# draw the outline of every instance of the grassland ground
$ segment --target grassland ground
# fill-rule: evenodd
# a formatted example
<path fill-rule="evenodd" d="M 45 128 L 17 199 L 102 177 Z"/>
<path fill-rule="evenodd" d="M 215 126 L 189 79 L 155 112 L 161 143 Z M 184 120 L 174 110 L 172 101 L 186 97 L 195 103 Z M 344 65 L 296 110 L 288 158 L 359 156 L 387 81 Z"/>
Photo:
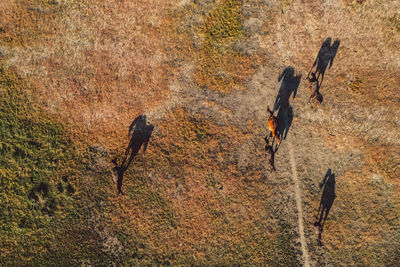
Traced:
<path fill-rule="evenodd" d="M 312 266 L 395 265 L 399 263 L 400 247 L 400 160 L 399 31 L 398 1 L 285 1 L 252 0 L 188 1 L 19 1 L 0 2 L 1 170 L 1 263 L 33 265 L 106 265 L 110 264 L 133 265 L 241 265 L 298 266 L 303 264 L 290 157 L 290 142 L 301 188 L 305 239 Z M 288 84 L 296 86 L 297 92 L 286 98 L 292 114 L 287 133 L 276 154 L 276 172 L 269 173 L 263 151 L 268 106 L 273 107 L 279 91 Z M 155 127 L 146 154 L 139 153 L 124 176 L 124 196 L 119 196 L 112 180 L 112 158 L 121 158 L 128 143 L 128 126 L 138 114 L 145 114 Z M 331 67 L 327 68 L 321 90 L 324 100 L 320 107 L 310 104 L 305 78 L 322 44 L 329 37 L 341 40 Z M 314 225 L 323 190 L 318 186 L 329 169 L 335 174 L 334 201 L 322 233 L 320 247 Z M 287 78 L 278 79 L 285 69 L 293 70 Z"/>

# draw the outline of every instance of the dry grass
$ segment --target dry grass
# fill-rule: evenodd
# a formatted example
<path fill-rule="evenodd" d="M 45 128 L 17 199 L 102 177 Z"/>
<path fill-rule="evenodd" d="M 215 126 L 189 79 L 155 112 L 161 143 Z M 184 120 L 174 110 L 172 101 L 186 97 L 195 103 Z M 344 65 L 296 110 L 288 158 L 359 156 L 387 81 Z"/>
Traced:
<path fill-rule="evenodd" d="M 285 225 L 281 229 L 267 218 L 272 215 L 265 212 L 266 195 L 272 194 L 273 188 L 260 180 L 261 172 L 255 171 L 250 180 L 237 169 L 235 160 L 231 158 L 235 153 L 237 143 L 245 142 L 249 137 L 233 126 L 219 127 L 208 120 L 189 115 L 184 109 L 179 108 L 167 113 L 164 119 L 157 125 L 158 131 L 144 157 L 141 157 L 132 164 L 131 171 L 127 172 L 125 185 L 127 197 L 113 199 L 115 209 L 109 214 L 118 232 L 125 231 L 128 236 L 123 239 L 127 253 L 132 253 L 133 242 L 143 242 L 142 257 L 150 262 L 155 259 L 147 254 L 151 251 L 158 257 L 157 261 L 162 263 L 181 264 L 195 263 L 200 264 L 227 264 L 240 263 L 245 264 L 254 263 L 263 264 L 279 259 L 280 255 L 288 255 L 287 261 L 293 260 L 290 250 L 284 251 L 290 244 L 280 238 L 293 238 L 286 235 Z M 256 154 L 262 158 L 261 150 Z M 133 229 L 127 231 L 122 229 Z"/>
<path fill-rule="evenodd" d="M 362 94 L 362 89 L 361 91 L 362 83 L 363 83 L 361 79 L 357 77 L 356 76 L 355 80 L 351 81 L 348 87 L 349 87 L 350 91 L 356 94 Z"/>
<path fill-rule="evenodd" d="M 108 151 L 95 160 L 83 159 L 89 171 L 76 182 L 85 193 L 82 203 L 97 209 L 90 224 L 97 233 L 89 234 L 82 230 L 82 235 L 91 237 L 85 248 L 99 248 L 109 261 L 131 264 L 266 265 L 298 265 L 300 254 L 296 249 L 295 214 L 290 183 L 290 165 L 287 160 L 285 141 L 276 156 L 277 173 L 265 173 L 262 138 L 265 133 L 265 105 L 273 103 L 281 83 L 276 81 L 280 71 L 289 65 L 305 77 L 326 37 L 340 38 L 341 44 L 331 69 L 327 70 L 321 91 L 325 99 L 321 108 L 312 108 L 306 104 L 308 96 L 301 81 L 297 97 L 290 100 L 295 115 L 288 137 L 296 149 L 295 156 L 304 191 L 305 229 L 312 259 L 318 265 L 389 265 L 395 263 L 399 250 L 399 130 L 399 58 L 398 1 L 295 1 L 223 0 L 214 2 L 192 1 L 171 2 L 158 0 L 146 1 L 38 1 L 4 1 L 0 3 L 0 59 L 19 75 L 30 87 L 26 99 L 62 120 L 79 139 Z M 126 128 L 135 116 L 164 107 L 154 123 L 156 127 L 146 155 L 139 155 L 125 175 L 124 186 L 127 196 L 116 197 L 108 168 L 111 155 L 120 155 L 126 144 Z M 312 225 L 321 193 L 316 187 L 329 167 L 337 174 L 336 198 L 323 233 L 324 248 L 317 247 Z M 253 49 L 239 49 L 244 43 Z M 180 107 L 171 110 L 168 102 Z M 73 231 L 67 238 L 76 241 Z M 78 258 L 85 252 L 73 251 Z M 194 66 L 193 74 L 188 66 Z"/>
<path fill-rule="evenodd" d="M 199 29 L 199 33 L 203 40 L 202 46 L 196 54 L 196 62 L 195 79 L 198 85 L 201 87 L 226 93 L 238 89 L 243 89 L 243 84 L 255 71 L 257 57 L 247 55 L 234 48 L 238 40 L 246 38 L 243 28 L 243 19 L 241 13 L 242 1 L 234 0 L 222 0 L 204 19 L 204 23 Z"/>
<path fill-rule="evenodd" d="M 400 159 L 395 151 L 398 150 L 398 146 L 390 147 L 380 144 L 367 142 L 356 134 L 345 133 L 341 134 L 337 132 L 333 135 L 321 130 L 313 129 L 329 148 L 325 153 L 331 153 L 330 157 L 324 159 L 323 166 L 329 166 L 336 175 L 335 199 L 322 234 L 323 247 L 317 245 L 317 235 L 314 231 L 313 226 L 320 201 L 322 190 L 317 187 L 322 180 L 325 170 L 315 177 L 304 181 L 306 208 L 306 226 L 309 232 L 309 239 L 308 244 L 315 261 L 319 264 L 350 265 L 354 263 L 365 265 L 394 264 L 396 260 L 397 247 L 399 235 L 397 231 L 400 215 L 399 210 L 400 204 L 398 170 Z M 304 175 L 307 177 L 316 175 L 312 169 L 313 165 L 311 163 Z M 337 161 L 341 164 L 341 169 L 337 165 Z M 361 162 L 356 164 L 360 156 Z M 380 256 L 385 254 L 385 259 Z"/>
<path fill-rule="evenodd" d="M 6 21 L 0 36 L 0 40 L 9 64 L 22 78 L 28 78 L 35 91 L 30 96 L 52 113 L 76 126 L 75 132 L 79 135 L 87 135 L 94 142 L 112 147 L 122 135 L 120 126 L 128 125 L 133 118 L 144 111 L 160 105 L 168 94 L 168 83 L 175 70 L 165 63 L 174 51 L 173 37 L 174 21 L 169 15 L 172 3 L 163 1 L 136 1 L 132 3 L 117 1 L 75 1 L 68 3 L 50 4 L 44 1 L 30 2 L 13 1 L 2 4 L 2 10 L 6 15 L 0 17 Z"/>
<path fill-rule="evenodd" d="M 398 234 L 395 229 L 398 227 L 398 221 L 400 217 L 399 208 L 398 196 L 394 194 L 398 185 L 394 186 L 385 182 L 379 174 L 368 175 L 350 172 L 336 178 L 337 184 L 337 197 L 325 228 L 323 235 L 324 248 L 317 248 L 318 253 L 324 252 L 325 257 L 319 259 L 320 264 L 327 262 L 347 265 L 354 261 L 363 265 L 380 265 L 383 261 L 380 255 L 384 254 L 389 262 L 394 263 L 396 249 L 394 245 L 397 243 Z M 314 210 L 318 210 L 318 206 L 314 206 Z"/>

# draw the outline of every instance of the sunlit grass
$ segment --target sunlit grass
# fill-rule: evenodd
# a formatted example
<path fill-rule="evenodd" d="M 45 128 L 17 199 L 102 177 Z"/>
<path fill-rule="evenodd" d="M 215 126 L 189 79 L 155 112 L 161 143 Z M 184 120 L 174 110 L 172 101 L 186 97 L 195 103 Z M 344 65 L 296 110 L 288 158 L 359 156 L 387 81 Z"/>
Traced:
<path fill-rule="evenodd" d="M 242 1 L 234 0 L 223 0 L 207 18 L 203 26 L 201 27 L 200 32 L 204 39 L 204 44 L 198 54 L 195 78 L 199 86 L 225 92 L 240 88 L 244 80 L 250 76 L 254 71 L 251 57 L 248 56 L 234 49 L 235 42 L 246 37 L 243 29 L 241 11 Z"/>

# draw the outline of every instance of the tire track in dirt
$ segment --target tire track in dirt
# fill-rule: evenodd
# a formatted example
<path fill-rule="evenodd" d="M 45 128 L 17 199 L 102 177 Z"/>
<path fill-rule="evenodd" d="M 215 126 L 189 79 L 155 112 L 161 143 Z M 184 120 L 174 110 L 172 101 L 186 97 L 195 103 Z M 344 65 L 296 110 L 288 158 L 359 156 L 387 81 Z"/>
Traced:
<path fill-rule="evenodd" d="M 305 238 L 304 231 L 303 213 L 301 199 L 301 191 L 298 177 L 297 172 L 296 164 L 293 150 L 294 151 L 292 143 L 289 140 L 288 144 L 290 160 L 290 162 L 292 169 L 292 175 L 294 184 L 295 196 L 296 204 L 298 212 L 298 224 L 300 237 L 301 247 L 302 252 L 304 259 L 304 266 L 306 267 L 310 267 L 309 255 L 308 253 L 307 246 Z"/>

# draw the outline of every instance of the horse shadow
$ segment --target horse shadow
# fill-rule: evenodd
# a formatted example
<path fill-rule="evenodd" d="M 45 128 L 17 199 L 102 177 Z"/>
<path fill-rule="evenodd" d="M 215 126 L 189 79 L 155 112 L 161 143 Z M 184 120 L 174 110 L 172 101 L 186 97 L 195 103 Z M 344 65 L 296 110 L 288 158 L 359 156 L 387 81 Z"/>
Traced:
<path fill-rule="evenodd" d="M 319 185 L 323 190 L 316 218 L 318 220 L 314 224 L 314 226 L 318 227 L 319 232 L 318 235 L 318 243 L 321 247 L 322 243 L 321 241 L 322 237 L 322 234 L 325 223 L 334 201 L 336 197 L 335 192 L 335 174 L 331 172 L 329 168 L 323 180 Z"/>
<path fill-rule="evenodd" d="M 286 139 L 287 135 L 293 119 L 293 109 L 289 101 L 291 95 L 293 99 L 296 97 L 297 92 L 301 79 L 302 74 L 296 74 L 294 68 L 288 65 L 278 77 L 278 82 L 282 82 L 280 88 L 274 104 L 273 112 L 278 111 L 277 117 L 278 123 L 278 133 L 280 141 Z M 277 145 L 275 151 L 280 147 Z"/>
<path fill-rule="evenodd" d="M 128 137 L 131 138 L 127 147 L 121 164 L 117 164 L 117 160 L 115 157 L 112 161 L 115 166 L 113 169 L 113 174 L 117 181 L 117 186 L 118 194 L 124 194 L 122 190 L 123 175 L 130 165 L 134 158 L 138 153 L 141 147 L 143 146 L 143 153 L 145 153 L 153 131 L 154 127 L 152 124 L 147 124 L 146 117 L 145 115 L 141 115 L 136 117 L 129 127 Z"/>
<path fill-rule="evenodd" d="M 325 40 L 322 44 L 317 56 L 307 76 L 307 80 L 312 72 L 313 73 L 315 74 L 318 81 L 318 87 L 321 87 L 324 77 L 326 71 L 329 65 L 329 69 L 332 67 L 334 59 L 337 53 L 338 49 L 340 45 L 340 41 L 341 40 L 337 39 L 331 44 L 332 40 L 331 37 L 329 37 L 325 39 Z"/>

